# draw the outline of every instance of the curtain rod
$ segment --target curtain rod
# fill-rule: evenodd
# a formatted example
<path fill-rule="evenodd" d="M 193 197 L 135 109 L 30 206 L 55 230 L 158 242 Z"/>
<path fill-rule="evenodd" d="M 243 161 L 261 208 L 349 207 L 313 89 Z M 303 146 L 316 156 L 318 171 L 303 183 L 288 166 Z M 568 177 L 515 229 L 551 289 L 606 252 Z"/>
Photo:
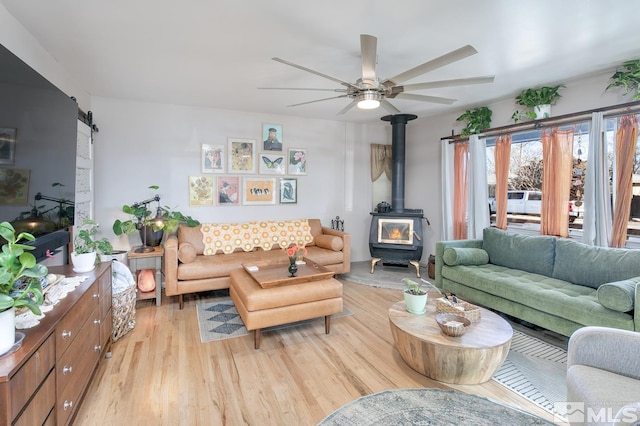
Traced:
<path fill-rule="evenodd" d="M 609 118 L 635 112 L 640 112 L 640 100 L 628 103 L 599 108 L 542 119 L 536 120 L 532 122 L 519 123 L 488 129 L 478 135 L 479 138 L 484 138 L 503 135 L 525 130 L 534 130 L 556 126 L 560 124 L 585 122 L 591 119 L 591 114 L 595 112 L 606 112 L 605 117 Z M 456 143 L 468 140 L 468 136 L 462 136 L 458 134 L 446 137 L 442 137 L 441 140 L 449 140 L 449 143 Z"/>

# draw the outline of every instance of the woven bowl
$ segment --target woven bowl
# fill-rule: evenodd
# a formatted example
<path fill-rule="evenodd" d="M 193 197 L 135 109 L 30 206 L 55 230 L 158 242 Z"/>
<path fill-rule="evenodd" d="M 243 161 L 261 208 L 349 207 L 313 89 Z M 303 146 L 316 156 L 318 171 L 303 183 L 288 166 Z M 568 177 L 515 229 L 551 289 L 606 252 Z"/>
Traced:
<path fill-rule="evenodd" d="M 440 313 L 435 316 L 436 321 L 443 332 L 445 334 L 452 337 L 458 337 L 463 335 L 471 324 L 470 320 L 464 317 L 458 315 L 447 313 Z M 448 325 L 449 322 L 458 322 L 463 324 L 462 326 Z"/>

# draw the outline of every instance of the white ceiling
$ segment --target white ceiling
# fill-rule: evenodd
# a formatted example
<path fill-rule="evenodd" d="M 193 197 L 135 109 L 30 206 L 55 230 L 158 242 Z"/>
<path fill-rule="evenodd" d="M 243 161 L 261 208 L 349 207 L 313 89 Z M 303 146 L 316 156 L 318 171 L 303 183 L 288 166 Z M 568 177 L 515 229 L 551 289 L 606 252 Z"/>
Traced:
<path fill-rule="evenodd" d="M 342 116 L 335 115 L 351 101 L 341 98 L 295 107 L 286 105 L 334 96 L 330 92 L 260 90 L 256 87 L 293 87 L 342 88 L 337 83 L 271 60 L 276 56 L 352 83 L 360 76 L 360 33 L 378 37 L 378 78 L 385 79 L 469 43 L 480 53 L 405 83 L 489 75 L 496 75 L 494 84 L 423 90 L 415 93 L 459 99 L 452 106 L 397 99 L 390 101 L 403 112 L 426 116 L 483 105 L 495 100 L 514 97 L 523 88 L 558 84 L 611 70 L 624 61 L 640 57 L 640 0 L 561 0 L 514 1 L 510 0 L 340 0 L 309 1 L 281 0 L 108 0 L 0 0 L 0 2 L 91 95 L 146 101 L 350 121 L 378 121 L 386 110 L 363 111 L 354 108 Z"/>

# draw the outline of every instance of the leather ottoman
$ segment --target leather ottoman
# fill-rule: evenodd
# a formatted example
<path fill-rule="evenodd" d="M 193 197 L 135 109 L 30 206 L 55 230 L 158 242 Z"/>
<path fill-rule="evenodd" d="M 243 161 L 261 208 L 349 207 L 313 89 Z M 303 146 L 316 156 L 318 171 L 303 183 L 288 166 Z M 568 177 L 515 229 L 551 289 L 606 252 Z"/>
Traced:
<path fill-rule="evenodd" d="M 230 295 L 247 329 L 254 332 L 254 345 L 257 350 L 260 346 L 261 329 L 268 327 L 325 316 L 325 333 L 330 334 L 330 315 L 343 312 L 342 285 L 339 281 L 333 278 L 267 288 L 262 288 L 244 269 L 233 270 L 230 275 Z"/>

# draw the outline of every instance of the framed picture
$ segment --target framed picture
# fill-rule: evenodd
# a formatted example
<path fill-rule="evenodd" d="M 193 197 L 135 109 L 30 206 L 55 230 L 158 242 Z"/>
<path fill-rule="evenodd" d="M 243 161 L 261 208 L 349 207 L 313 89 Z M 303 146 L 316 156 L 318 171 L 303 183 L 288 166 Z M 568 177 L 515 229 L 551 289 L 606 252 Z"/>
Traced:
<path fill-rule="evenodd" d="M 20 169 L 0 168 L 0 205 L 15 206 L 28 206 L 28 196 L 30 173 L 30 169 Z"/>
<path fill-rule="evenodd" d="M 224 173 L 225 167 L 224 145 L 217 145 L 201 144 L 201 173 Z"/>
<path fill-rule="evenodd" d="M 279 200 L 280 204 L 293 204 L 297 203 L 297 178 L 279 178 Z"/>
<path fill-rule="evenodd" d="M 286 171 L 286 160 L 284 154 L 272 154 L 265 152 L 259 154 L 259 174 L 271 174 L 284 175 Z"/>
<path fill-rule="evenodd" d="M 0 128 L 0 164 L 7 165 L 13 165 L 15 160 L 15 153 L 16 137 L 17 129 L 13 128 Z"/>
<path fill-rule="evenodd" d="M 217 204 L 223 206 L 240 205 L 240 178 L 236 176 L 218 176 L 216 185 L 217 189 L 218 199 Z"/>
<path fill-rule="evenodd" d="M 256 166 L 255 167 L 256 145 L 256 141 L 252 139 L 228 138 L 229 160 L 229 173 L 242 173 L 255 174 Z"/>
<path fill-rule="evenodd" d="M 307 149 L 290 148 L 288 152 L 288 175 L 307 175 Z"/>
<path fill-rule="evenodd" d="M 261 205 L 276 204 L 276 178 L 243 178 L 242 204 L 247 205 Z"/>
<path fill-rule="evenodd" d="M 192 177 L 189 177 L 189 206 L 209 206 L 213 205 L 213 194 L 214 178 L 209 176 L 196 176 Z"/>
<path fill-rule="evenodd" d="M 276 151 L 283 152 L 282 125 L 278 124 L 264 123 L 262 125 L 262 131 L 263 151 Z"/>

